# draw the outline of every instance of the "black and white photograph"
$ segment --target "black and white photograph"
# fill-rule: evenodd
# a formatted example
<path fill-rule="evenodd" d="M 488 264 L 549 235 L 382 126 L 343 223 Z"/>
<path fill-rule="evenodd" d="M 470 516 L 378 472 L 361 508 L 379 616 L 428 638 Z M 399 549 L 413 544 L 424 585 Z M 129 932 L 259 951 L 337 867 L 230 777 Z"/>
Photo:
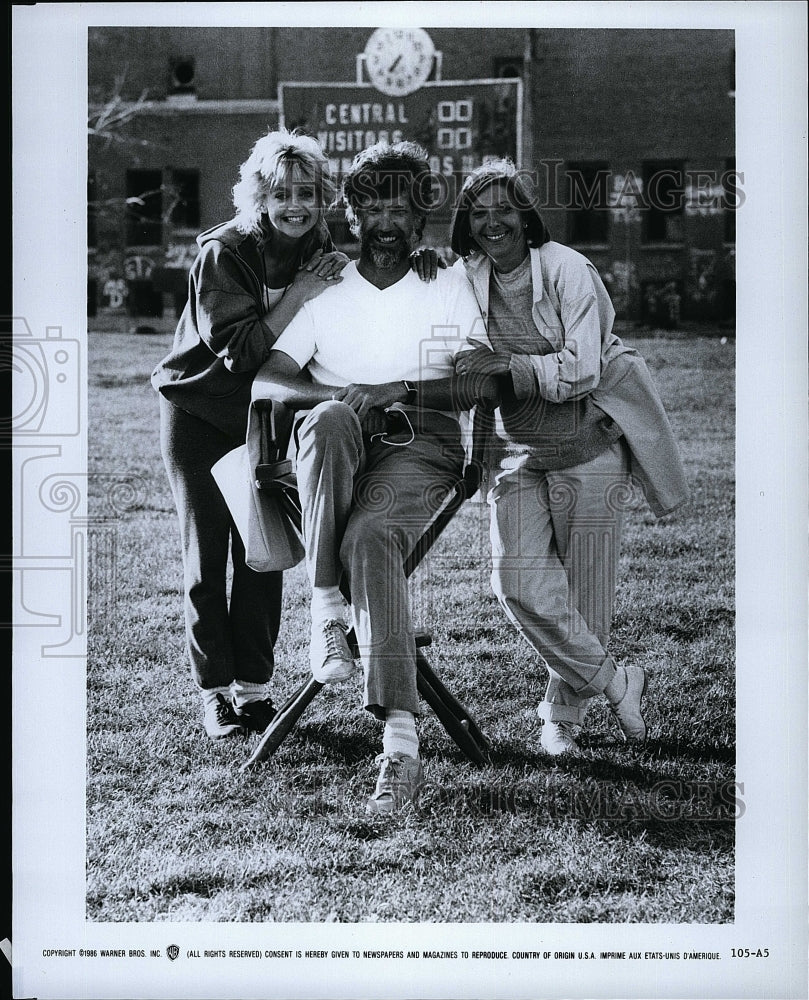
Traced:
<path fill-rule="evenodd" d="M 16 998 L 395 997 L 802 997 L 806 995 L 806 371 L 806 8 L 799 3 L 707 4 L 47 4 L 13 9 L 14 310 L 6 326 L 13 387 L 13 928 L 8 940 Z"/>

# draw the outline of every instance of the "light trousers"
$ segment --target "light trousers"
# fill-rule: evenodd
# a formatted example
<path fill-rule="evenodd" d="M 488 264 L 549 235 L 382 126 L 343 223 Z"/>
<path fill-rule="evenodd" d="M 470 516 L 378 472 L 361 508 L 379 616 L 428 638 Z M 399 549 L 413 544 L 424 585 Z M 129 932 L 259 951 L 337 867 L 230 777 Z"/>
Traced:
<path fill-rule="evenodd" d="M 441 414 L 425 415 L 412 443 L 402 448 L 366 440 L 355 412 L 342 401 L 329 401 L 314 407 L 296 426 L 298 484 L 303 514 L 303 530 L 308 575 L 313 586 L 337 585 L 344 571 L 350 588 L 354 625 L 365 673 L 364 706 L 381 719 L 390 708 L 418 713 L 415 640 L 403 563 L 461 472 L 463 458 L 456 421 Z"/>
<path fill-rule="evenodd" d="M 507 616 L 546 663 L 550 679 L 539 712 L 544 719 L 582 724 L 589 699 L 602 692 L 617 671 L 607 649 L 613 612 L 623 513 L 630 495 L 628 453 L 622 438 L 592 461 L 558 471 L 531 469 L 530 460 L 518 467 L 500 472 L 489 494 L 493 564 L 492 587 Z"/>

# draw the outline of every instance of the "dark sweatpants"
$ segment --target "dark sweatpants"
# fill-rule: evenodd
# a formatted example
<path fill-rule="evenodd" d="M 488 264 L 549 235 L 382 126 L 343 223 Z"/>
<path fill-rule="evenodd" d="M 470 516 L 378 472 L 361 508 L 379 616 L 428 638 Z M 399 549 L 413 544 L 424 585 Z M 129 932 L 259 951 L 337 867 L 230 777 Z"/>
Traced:
<path fill-rule="evenodd" d="M 245 566 L 244 547 L 211 472 L 212 465 L 229 451 L 244 443 L 160 397 L 161 450 L 179 517 L 184 573 L 184 607 L 187 646 L 195 682 L 203 689 L 228 686 L 234 679 L 259 684 L 268 681 L 273 671 L 273 647 L 280 624 L 282 572 L 258 573 Z M 229 605 L 226 578 L 229 549 L 234 567 Z"/>

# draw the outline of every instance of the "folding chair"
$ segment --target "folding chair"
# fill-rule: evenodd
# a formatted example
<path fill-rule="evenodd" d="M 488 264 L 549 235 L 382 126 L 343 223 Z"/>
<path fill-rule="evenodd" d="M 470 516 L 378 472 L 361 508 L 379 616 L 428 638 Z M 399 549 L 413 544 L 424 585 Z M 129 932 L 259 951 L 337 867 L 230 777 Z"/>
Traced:
<path fill-rule="evenodd" d="M 261 461 L 254 471 L 258 489 L 273 491 L 286 514 L 300 533 L 302 518 L 293 463 L 283 457 L 292 421 L 292 413 L 288 408 L 271 400 L 254 401 L 261 430 Z M 433 642 L 429 633 L 420 632 L 415 635 L 418 692 L 432 709 L 454 741 L 472 762 L 483 765 L 489 758 L 489 744 L 468 711 L 446 688 L 432 669 L 422 650 Z M 417 541 L 404 563 L 405 576 L 411 575 L 465 500 L 477 493 L 481 478 L 481 464 L 473 450 L 473 457 L 452 489 L 440 511 Z M 311 676 L 282 706 L 241 770 L 245 770 L 272 755 L 291 731 L 307 707 L 324 685 Z M 353 628 L 347 638 L 355 658 L 359 655 Z M 350 593 L 344 577 L 339 588 L 350 603 Z"/>

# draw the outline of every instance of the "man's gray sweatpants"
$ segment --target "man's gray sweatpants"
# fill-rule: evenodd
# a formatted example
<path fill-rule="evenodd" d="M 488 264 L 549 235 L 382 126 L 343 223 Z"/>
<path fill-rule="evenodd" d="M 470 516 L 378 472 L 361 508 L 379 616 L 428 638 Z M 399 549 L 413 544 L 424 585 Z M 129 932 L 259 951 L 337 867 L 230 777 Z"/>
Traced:
<path fill-rule="evenodd" d="M 403 564 L 412 547 L 436 513 L 449 489 L 461 474 L 463 458 L 457 422 L 449 415 L 422 411 L 413 443 L 400 447 L 367 441 L 355 412 L 342 401 L 327 401 L 315 407 L 296 425 L 298 487 L 302 506 L 307 569 L 312 586 L 337 585 L 344 570 L 350 587 L 355 629 L 365 673 L 365 706 L 381 719 L 389 708 L 418 713 L 414 633 Z"/>

